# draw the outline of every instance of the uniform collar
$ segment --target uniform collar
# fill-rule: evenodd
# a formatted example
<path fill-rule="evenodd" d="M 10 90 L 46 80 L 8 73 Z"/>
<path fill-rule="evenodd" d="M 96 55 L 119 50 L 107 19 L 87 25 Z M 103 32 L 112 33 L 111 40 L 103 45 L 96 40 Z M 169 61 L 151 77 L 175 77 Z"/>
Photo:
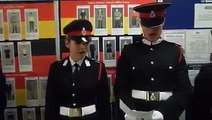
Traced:
<path fill-rule="evenodd" d="M 69 57 L 70 62 L 72 66 L 76 63 L 80 66 L 81 66 L 85 57 L 82 59 L 76 62 L 75 63 L 71 57 Z"/>
<path fill-rule="evenodd" d="M 161 43 L 162 40 L 163 42 L 163 39 L 161 37 L 156 40 L 157 41 L 151 42 L 144 38 L 142 39 L 142 43 L 146 44 L 147 45 L 155 45 Z"/>

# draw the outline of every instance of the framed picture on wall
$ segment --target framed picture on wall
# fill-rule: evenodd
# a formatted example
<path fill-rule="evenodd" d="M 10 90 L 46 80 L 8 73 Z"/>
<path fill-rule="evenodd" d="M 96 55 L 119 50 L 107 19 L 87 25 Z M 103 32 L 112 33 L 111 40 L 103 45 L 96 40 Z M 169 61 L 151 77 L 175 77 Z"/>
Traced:
<path fill-rule="evenodd" d="M 207 3 L 211 3 L 212 1 L 212 0 L 201 0 L 201 2 Z"/>
<path fill-rule="evenodd" d="M 25 77 L 25 81 L 26 95 L 27 106 L 37 106 L 39 105 L 38 92 L 38 77 Z"/>
<path fill-rule="evenodd" d="M 3 15 L 3 11 L 4 10 L 0 9 L 0 41 L 4 41 L 4 22 Z"/>
<path fill-rule="evenodd" d="M 105 5 L 95 5 L 94 8 L 94 19 L 95 17 L 94 22 L 95 30 L 94 28 L 95 32 L 95 35 L 107 35 L 107 6 Z"/>
<path fill-rule="evenodd" d="M 106 67 L 115 67 L 116 65 L 116 37 L 103 37 L 103 62 L 104 62 Z"/>
<path fill-rule="evenodd" d="M 120 35 L 124 34 L 124 6 L 122 5 L 111 5 L 111 18 L 112 34 L 115 35 Z"/>
<path fill-rule="evenodd" d="M 41 106 L 45 105 L 46 89 L 47 83 L 47 77 L 39 77 L 39 94 L 40 104 Z"/>
<path fill-rule="evenodd" d="M 22 108 L 22 112 L 23 120 L 36 120 L 36 115 L 35 108 Z"/>
<path fill-rule="evenodd" d="M 77 19 L 84 19 L 89 20 L 90 18 L 90 6 L 84 5 L 81 5 L 77 6 Z"/>
<path fill-rule="evenodd" d="M 120 36 L 119 39 L 119 53 L 121 54 L 122 51 L 125 45 L 131 44 L 133 41 L 133 37 L 131 36 Z"/>
<path fill-rule="evenodd" d="M 38 9 L 25 9 L 25 22 L 26 38 L 28 40 L 39 39 L 39 28 L 38 21 L 39 23 L 38 18 Z"/>
<path fill-rule="evenodd" d="M 15 78 L 6 78 L 6 91 L 7 103 L 7 107 L 16 107 L 16 93 L 15 95 L 16 91 Z"/>
<path fill-rule="evenodd" d="M 6 110 L 5 108 L 4 114 L 5 120 L 18 120 L 17 109 L 15 108 L 7 108 Z"/>
<path fill-rule="evenodd" d="M 19 71 L 22 72 L 27 72 L 32 71 L 32 59 L 31 46 L 31 42 L 18 42 L 18 53 L 19 67 Z"/>
<path fill-rule="evenodd" d="M 20 9 L 7 9 L 7 16 L 8 28 L 9 26 L 8 30 L 9 36 L 9 40 L 20 40 L 22 39 L 21 34 L 21 18 Z"/>
<path fill-rule="evenodd" d="M 4 42 L 0 43 L 1 49 L 1 51 L 0 49 L 1 53 L 2 69 L 3 73 L 10 73 L 15 72 L 15 62 L 14 47 L 14 43 L 12 42 Z"/>
<path fill-rule="evenodd" d="M 133 10 L 134 7 L 138 5 L 128 5 L 128 34 L 131 35 L 136 35 L 141 34 L 141 30 L 142 31 L 140 27 L 140 20 L 139 13 Z"/>
<path fill-rule="evenodd" d="M 99 37 L 92 37 L 92 40 L 89 44 L 89 49 L 88 56 L 93 59 L 96 60 L 100 60 L 99 57 Z"/>
<path fill-rule="evenodd" d="M 41 107 L 40 110 L 41 120 L 45 120 L 45 107 Z"/>

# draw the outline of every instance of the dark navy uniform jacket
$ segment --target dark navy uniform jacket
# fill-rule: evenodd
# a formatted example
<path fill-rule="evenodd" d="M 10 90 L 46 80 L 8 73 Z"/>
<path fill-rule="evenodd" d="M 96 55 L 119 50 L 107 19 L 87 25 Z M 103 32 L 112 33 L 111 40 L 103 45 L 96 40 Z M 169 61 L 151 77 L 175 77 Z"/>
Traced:
<path fill-rule="evenodd" d="M 125 46 L 119 59 L 117 67 L 117 76 L 115 86 L 115 91 L 116 97 L 120 99 L 129 107 L 134 110 L 144 111 L 157 110 L 162 113 L 165 120 L 177 120 L 181 114 L 187 104 L 189 97 L 191 94 L 191 85 L 188 77 L 188 73 L 186 63 L 183 54 L 182 48 L 178 45 L 162 40 L 159 44 L 151 45 L 144 44 L 142 41 L 129 45 Z M 168 100 L 164 101 L 147 101 L 139 99 L 133 99 L 131 93 L 133 89 L 147 91 L 173 92 L 173 94 Z M 119 111 L 119 120 L 122 120 L 123 112 L 122 115 Z"/>
<path fill-rule="evenodd" d="M 6 107 L 6 80 L 4 74 L 3 75 L 1 68 L 0 70 L 0 119 L 3 120 L 4 120 L 4 110 Z"/>
<path fill-rule="evenodd" d="M 204 65 L 203 65 L 200 70 L 197 76 L 195 77 L 194 86 L 192 97 L 192 101 L 191 101 L 186 113 L 186 116 L 187 120 L 198 120 L 202 119 L 207 120 L 212 120 L 212 97 L 211 99 L 212 93 L 212 63 L 208 63 Z"/>
<path fill-rule="evenodd" d="M 49 73 L 47 85 L 46 98 L 46 120 L 110 120 L 110 115 L 109 92 L 109 86 L 106 72 L 105 67 L 103 63 L 101 63 L 102 65 L 101 69 L 99 69 L 100 63 L 93 60 L 87 57 L 85 57 L 85 58 L 80 68 L 80 69 L 77 80 L 73 83 L 72 77 L 73 73 L 72 72 L 72 67 L 69 58 L 64 59 L 61 61 L 52 63 L 50 68 Z M 63 106 L 73 108 L 77 108 L 90 105 L 92 105 L 95 104 L 96 106 L 96 113 L 80 118 L 75 118 L 75 119 L 62 116 L 61 116 L 59 112 L 60 106 Z M 101 76 L 99 80 L 98 81 L 99 71 L 101 71 Z M 85 61 L 89 61 L 90 66 L 86 65 Z M 72 93 L 74 93 L 75 97 L 72 96 Z"/>

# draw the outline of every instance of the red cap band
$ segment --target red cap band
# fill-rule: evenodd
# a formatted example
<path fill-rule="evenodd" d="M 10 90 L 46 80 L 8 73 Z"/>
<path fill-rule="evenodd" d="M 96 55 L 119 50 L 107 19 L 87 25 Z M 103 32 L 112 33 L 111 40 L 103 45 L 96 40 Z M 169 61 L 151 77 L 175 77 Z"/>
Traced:
<path fill-rule="evenodd" d="M 164 17 L 165 16 L 165 12 L 163 11 L 150 11 L 152 12 L 144 13 L 140 13 L 140 17 L 143 18 L 151 18 L 160 17 Z"/>
<path fill-rule="evenodd" d="M 73 31 L 66 34 L 69 36 L 91 36 L 91 31 L 81 30 L 83 31 Z"/>

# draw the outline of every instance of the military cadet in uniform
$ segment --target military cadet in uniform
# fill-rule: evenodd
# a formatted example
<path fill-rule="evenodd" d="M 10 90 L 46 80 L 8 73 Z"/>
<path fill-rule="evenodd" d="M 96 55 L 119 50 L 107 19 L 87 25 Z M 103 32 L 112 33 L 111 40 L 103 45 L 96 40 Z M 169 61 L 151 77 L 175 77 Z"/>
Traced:
<path fill-rule="evenodd" d="M 75 20 L 64 27 L 63 31 L 66 36 L 65 41 L 66 46 L 70 51 L 70 56 L 60 61 L 54 62 L 50 67 L 47 85 L 46 98 L 46 120 L 110 120 L 109 86 L 106 72 L 105 65 L 90 58 L 85 55 L 88 51 L 88 45 L 91 40 L 92 24 L 87 20 Z"/>
<path fill-rule="evenodd" d="M 115 93 L 117 100 L 119 104 L 118 116 L 117 120 L 178 120 L 181 114 L 185 108 L 188 103 L 189 99 L 191 95 L 192 88 L 188 76 L 188 72 L 182 49 L 179 45 L 166 41 L 161 38 L 161 35 L 165 17 L 165 9 L 172 3 L 164 3 L 160 2 L 158 3 L 150 3 L 134 7 L 134 10 L 140 14 L 141 24 L 143 30 L 143 34 L 140 39 L 139 42 L 128 45 L 125 46 L 118 61 L 117 68 L 117 73 L 115 85 Z"/>
<path fill-rule="evenodd" d="M 5 111 L 7 101 L 6 100 L 6 79 L 3 73 L 2 72 L 1 68 L 0 71 L 0 120 L 4 120 L 4 109 Z"/>
<path fill-rule="evenodd" d="M 186 111 L 186 120 L 212 120 L 212 97 L 211 99 L 212 93 L 212 63 L 208 63 L 203 65 L 202 65 L 199 72 L 195 78 L 194 82 L 194 86 L 193 90 L 192 99 L 189 105 L 189 106 Z"/>

